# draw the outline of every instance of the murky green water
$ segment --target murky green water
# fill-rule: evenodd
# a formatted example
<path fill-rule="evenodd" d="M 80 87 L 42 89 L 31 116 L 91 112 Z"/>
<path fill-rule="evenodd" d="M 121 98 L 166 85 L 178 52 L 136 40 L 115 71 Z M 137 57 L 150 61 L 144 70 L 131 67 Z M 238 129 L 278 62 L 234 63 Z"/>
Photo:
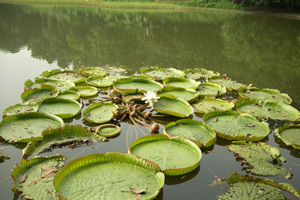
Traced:
<path fill-rule="evenodd" d="M 59 68 L 76 68 L 87 66 L 124 65 L 133 73 L 138 72 L 140 67 L 159 65 L 181 69 L 187 68 L 202 67 L 219 72 L 240 82 L 251 83 L 260 88 L 275 88 L 290 95 L 294 102 L 293 106 L 300 110 L 300 21 L 268 16 L 206 13 L 194 12 L 106 10 L 94 7 L 7 5 L 0 4 L 0 113 L 7 107 L 20 102 L 24 82 L 28 79 L 32 80 L 44 71 Z M 208 186 L 215 180 L 215 176 L 222 178 L 229 176 L 231 171 L 246 173 L 241 167 L 241 162 L 235 161 L 233 154 L 228 151 L 223 140 L 218 140 L 214 146 L 205 150 L 199 168 L 186 176 L 175 179 L 168 177 L 160 198 L 165 199 L 216 199 L 216 196 L 225 192 L 227 186 L 214 187 Z M 121 135 L 107 143 L 99 143 L 74 149 L 58 149 L 53 153 L 61 153 L 70 160 L 93 153 L 103 153 L 111 151 L 127 152 L 128 146 L 138 137 L 144 136 L 141 131 L 130 125 L 122 124 L 122 131 Z M 12 158 L 0 164 L 0 187 L 1 199 L 10 199 L 19 198 L 11 191 L 12 185 L 10 175 L 11 170 L 16 163 L 20 163 L 22 146 L 18 147 L 9 146 L 0 152 Z M 281 150 L 287 161 L 283 166 L 287 169 L 292 168 L 294 175 L 291 180 L 286 180 L 283 175 L 268 177 L 278 182 L 287 182 L 293 185 L 299 190 L 300 168 L 299 151 L 292 150 L 275 141 L 273 133 L 265 141 Z M 83 123 L 81 118 L 73 119 L 71 123 Z M 145 135 L 150 133 L 144 129 Z"/>

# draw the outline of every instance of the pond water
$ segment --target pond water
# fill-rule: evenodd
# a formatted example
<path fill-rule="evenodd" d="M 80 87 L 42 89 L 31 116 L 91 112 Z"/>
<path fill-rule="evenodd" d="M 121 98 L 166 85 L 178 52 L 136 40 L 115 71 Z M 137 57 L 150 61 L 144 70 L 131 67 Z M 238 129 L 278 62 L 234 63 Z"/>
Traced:
<path fill-rule="evenodd" d="M 0 104 L 0 113 L 6 108 L 21 101 L 20 96 L 24 88 L 24 82 L 28 79 L 33 80 L 44 71 L 58 68 L 63 69 L 75 69 L 88 66 L 125 65 L 131 74 L 138 73 L 141 67 L 160 65 L 180 69 L 200 67 L 220 72 L 242 83 L 253 83 L 255 87 L 278 89 L 282 92 L 289 94 L 293 101 L 292 105 L 300 111 L 300 21 L 263 15 L 206 13 L 187 11 L 112 10 L 93 7 L 67 6 L 15 5 L 0 4 L 0 89 L 1 93 Z M 241 169 L 241 162 L 235 160 L 234 156 L 225 146 L 229 142 L 219 139 L 213 147 L 203 150 L 203 156 L 199 167 L 188 175 L 175 178 L 168 177 L 159 199 L 171 200 L 176 199 L 217 199 L 217 195 L 223 194 L 226 190 L 226 185 L 215 187 L 209 186 L 217 177 L 226 179 L 232 170 L 245 175 L 246 171 Z M 127 152 L 129 144 L 142 135 L 141 128 L 148 135 L 149 130 L 122 123 L 122 131 L 120 136 L 105 143 L 98 143 L 73 149 L 58 149 L 50 153 L 44 153 L 43 156 L 60 153 L 68 158 L 67 162 L 76 158 L 93 153 L 118 152 Z M 22 158 L 22 146 L 11 146 L 0 143 L 1 153 L 11 157 L 0 164 L 0 187 L 1 199 L 16 199 L 21 198 L 11 191 L 12 185 L 12 179 L 9 175 L 15 164 L 19 164 Z M 279 182 L 286 182 L 291 184 L 299 190 L 300 171 L 299 152 L 286 147 L 275 139 L 272 132 L 264 141 L 280 149 L 282 154 L 288 161 L 282 165 L 287 169 L 291 168 L 294 175 L 292 179 L 288 180 L 282 175 L 274 177 L 267 177 Z M 65 122 L 76 124 L 84 124 L 82 118 L 78 117 Z M 160 130 L 161 134 L 164 126 L 162 123 Z M 288 195 L 288 199 L 293 199 L 292 195 Z M 194 115 L 196 120 L 202 120 Z"/>

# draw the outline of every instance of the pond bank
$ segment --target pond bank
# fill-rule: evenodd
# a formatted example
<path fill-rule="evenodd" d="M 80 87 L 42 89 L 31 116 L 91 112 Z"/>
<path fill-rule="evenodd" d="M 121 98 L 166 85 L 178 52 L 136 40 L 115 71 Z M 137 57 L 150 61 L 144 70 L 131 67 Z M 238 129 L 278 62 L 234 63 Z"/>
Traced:
<path fill-rule="evenodd" d="M 274 16 L 296 19 L 300 20 L 300 13 L 296 12 L 290 12 L 283 10 L 267 10 L 253 7 L 245 8 L 244 10 L 219 9 L 215 8 L 193 7 L 184 5 L 174 4 L 166 1 L 154 2 L 117 2 L 119 1 L 113 2 L 102 1 L 82 0 L 73 1 L 71 0 L 45 0 L 47 1 L 41 0 L 0 0 L 0 3 L 17 4 L 32 4 L 55 5 L 71 5 L 88 6 L 92 6 L 104 8 L 109 9 L 142 9 L 161 10 L 192 11 L 222 13 L 250 14 L 269 15 Z"/>

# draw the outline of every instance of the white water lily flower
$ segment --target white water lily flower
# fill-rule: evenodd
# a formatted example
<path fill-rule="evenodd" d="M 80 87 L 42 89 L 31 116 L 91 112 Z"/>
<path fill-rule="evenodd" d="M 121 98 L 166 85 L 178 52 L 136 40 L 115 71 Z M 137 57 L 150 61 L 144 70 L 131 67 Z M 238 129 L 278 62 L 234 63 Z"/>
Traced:
<path fill-rule="evenodd" d="M 149 103 L 150 106 L 153 107 L 153 104 L 161 97 L 158 97 L 156 93 L 153 91 L 147 91 L 147 93 L 144 93 L 145 97 L 141 99 L 143 100 L 141 101 L 145 101 L 145 103 Z"/>

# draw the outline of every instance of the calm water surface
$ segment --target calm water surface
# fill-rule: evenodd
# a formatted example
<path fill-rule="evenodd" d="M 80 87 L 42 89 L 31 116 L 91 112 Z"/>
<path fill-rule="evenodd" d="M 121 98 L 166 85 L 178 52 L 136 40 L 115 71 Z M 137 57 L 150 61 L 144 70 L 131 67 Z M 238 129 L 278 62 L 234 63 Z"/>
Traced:
<path fill-rule="evenodd" d="M 140 67 L 159 65 L 181 69 L 199 67 L 217 71 L 243 83 L 253 83 L 255 87 L 278 89 L 282 92 L 289 94 L 293 100 L 293 106 L 300 110 L 300 21 L 268 16 L 205 13 L 195 12 L 104 10 L 92 7 L 7 5 L 0 4 L 0 113 L 6 108 L 21 101 L 20 96 L 24 88 L 24 82 L 28 79 L 33 80 L 44 71 L 58 68 L 63 69 L 74 69 L 87 66 L 122 65 L 126 66 L 131 73 L 139 72 Z M 219 139 L 213 147 L 203 150 L 203 157 L 199 167 L 194 171 L 186 176 L 174 178 L 167 177 L 165 185 L 159 199 L 171 200 L 176 199 L 215 199 L 226 190 L 226 184 L 216 187 L 208 186 L 214 181 L 216 176 L 223 178 L 229 177 L 231 171 L 247 174 L 241 167 L 241 162 L 235 161 L 234 155 L 227 150 L 225 141 Z M 136 139 L 136 131 L 139 138 L 144 135 L 137 128 L 126 124 L 122 124 L 122 135 L 105 143 L 99 143 L 74 149 L 62 149 L 56 150 L 43 156 L 60 153 L 68 157 L 67 162 L 76 158 L 93 153 L 118 152 L 127 152 L 129 144 Z M 10 156 L 10 160 L 0 163 L 0 187 L 1 199 L 7 200 L 20 198 L 11 191 L 12 185 L 12 179 L 10 173 L 14 165 L 20 163 L 23 146 L 8 146 L 0 143 L 1 153 Z M 265 141 L 280 149 L 287 161 L 283 166 L 287 169 L 292 168 L 294 175 L 291 180 L 286 180 L 283 175 L 268 177 L 278 182 L 286 182 L 291 184 L 299 190 L 300 171 L 299 152 L 286 147 L 275 140 L 272 132 Z M 75 124 L 83 124 L 83 120 L 79 117 L 68 122 Z M 194 119 L 202 120 L 194 115 Z M 144 132 L 149 133 L 145 128 Z"/>

